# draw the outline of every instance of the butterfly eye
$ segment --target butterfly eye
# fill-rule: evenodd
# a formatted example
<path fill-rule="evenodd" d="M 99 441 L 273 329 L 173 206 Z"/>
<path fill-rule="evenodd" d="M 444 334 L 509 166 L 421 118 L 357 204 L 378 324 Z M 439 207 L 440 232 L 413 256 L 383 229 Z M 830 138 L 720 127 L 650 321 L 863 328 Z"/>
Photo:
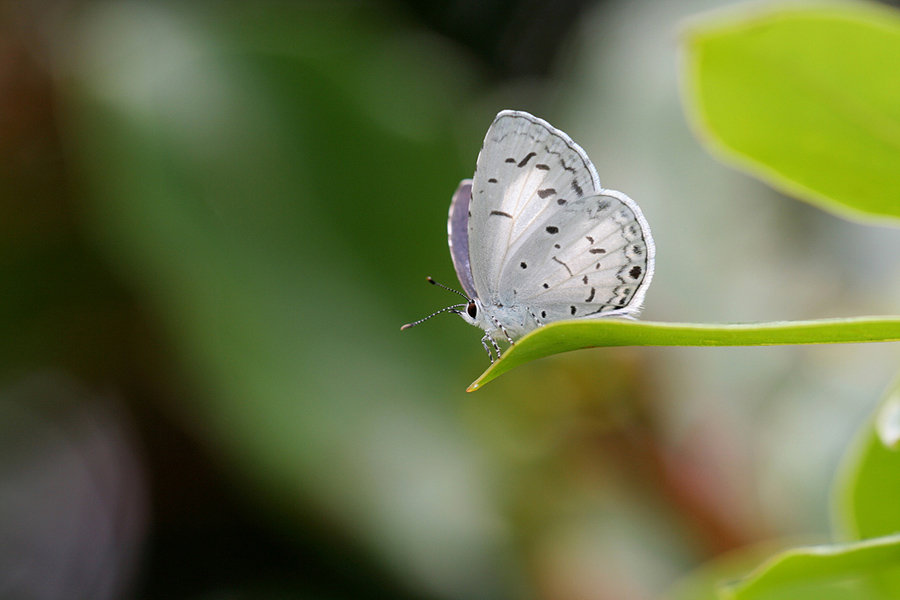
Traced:
<path fill-rule="evenodd" d="M 466 310 L 468 315 L 473 319 L 475 319 L 477 315 L 477 309 L 476 305 L 474 301 L 473 301 L 468 304 L 468 305 Z"/>

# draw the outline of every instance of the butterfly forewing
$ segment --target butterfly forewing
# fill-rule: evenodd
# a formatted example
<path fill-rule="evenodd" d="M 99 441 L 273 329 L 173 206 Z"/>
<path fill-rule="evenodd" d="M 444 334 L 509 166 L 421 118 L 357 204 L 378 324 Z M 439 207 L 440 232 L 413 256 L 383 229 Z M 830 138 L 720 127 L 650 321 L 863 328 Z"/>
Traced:
<path fill-rule="evenodd" d="M 574 207 L 600 190 L 599 178 L 584 151 L 564 133 L 528 113 L 513 111 L 504 111 L 498 114 L 488 131 L 478 159 L 469 208 L 469 255 L 474 286 L 479 298 L 489 303 L 497 302 L 512 289 L 505 287 L 505 273 L 515 266 L 513 257 L 534 252 L 532 245 L 539 226 L 550 219 L 552 215 L 569 214 L 573 220 L 585 217 L 580 209 L 566 211 L 570 204 Z M 534 257 L 549 260 L 549 256 L 534 255 Z"/>

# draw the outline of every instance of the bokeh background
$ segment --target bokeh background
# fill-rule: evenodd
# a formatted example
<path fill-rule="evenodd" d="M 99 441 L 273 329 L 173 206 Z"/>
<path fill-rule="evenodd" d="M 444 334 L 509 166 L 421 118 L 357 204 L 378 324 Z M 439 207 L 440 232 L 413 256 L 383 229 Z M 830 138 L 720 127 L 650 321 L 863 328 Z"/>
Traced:
<path fill-rule="evenodd" d="M 641 204 L 658 244 L 657 268 L 643 317 L 663 321 L 727 322 L 886 314 L 900 311 L 900 231 L 847 222 L 779 194 L 708 157 L 688 130 L 680 105 L 678 36 L 685 19 L 727 3 L 715 0 L 489 0 L 262 2 L 70 2 L 45 0 L 0 5 L 0 598 L 329 598 L 641 600 L 657 597 L 699 564 L 762 541 L 823 534 L 828 530 L 827 490 L 842 453 L 900 364 L 896 345 L 784 348 L 616 348 L 569 353 L 520 367 L 471 395 L 463 390 L 487 366 L 478 331 L 448 315 L 401 334 L 398 327 L 455 301 L 452 295 L 425 284 L 425 275 L 456 285 L 446 243 L 446 210 L 458 180 L 470 176 L 486 127 L 501 108 L 532 111 L 570 134 L 591 156 L 606 187 L 623 190 Z"/>

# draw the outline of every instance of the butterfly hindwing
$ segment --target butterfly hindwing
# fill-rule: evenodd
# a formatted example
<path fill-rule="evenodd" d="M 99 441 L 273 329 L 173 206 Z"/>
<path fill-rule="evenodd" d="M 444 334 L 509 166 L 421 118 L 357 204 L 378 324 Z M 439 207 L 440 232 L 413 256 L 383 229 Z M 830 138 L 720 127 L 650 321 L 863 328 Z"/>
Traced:
<path fill-rule="evenodd" d="M 642 215 L 626 195 L 610 190 L 603 190 L 599 194 L 575 200 L 557 210 L 543 214 L 533 224 L 526 243 L 510 254 L 500 276 L 500 302 L 506 305 L 523 305 L 543 322 L 571 318 L 613 314 L 629 315 L 638 312 L 647 285 L 652 277 L 653 249 Z"/>

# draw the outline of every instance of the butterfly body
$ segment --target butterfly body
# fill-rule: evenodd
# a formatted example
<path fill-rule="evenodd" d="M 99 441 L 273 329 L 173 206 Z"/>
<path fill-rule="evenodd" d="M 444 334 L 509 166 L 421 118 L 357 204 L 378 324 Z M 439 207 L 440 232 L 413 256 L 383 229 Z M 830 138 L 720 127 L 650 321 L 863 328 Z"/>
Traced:
<path fill-rule="evenodd" d="M 602 188 L 596 171 L 584 150 L 566 134 L 533 115 L 520 111 L 503 111 L 498 114 L 487 133 L 477 161 L 474 179 L 461 181 L 451 203 L 448 222 L 448 236 L 453 263 L 468 302 L 451 309 L 469 323 L 486 331 L 482 343 L 493 361 L 488 341 L 500 356 L 499 341 L 513 342 L 543 324 L 564 319 L 636 316 L 653 273 L 655 248 L 646 220 L 637 204 L 623 193 Z"/>

